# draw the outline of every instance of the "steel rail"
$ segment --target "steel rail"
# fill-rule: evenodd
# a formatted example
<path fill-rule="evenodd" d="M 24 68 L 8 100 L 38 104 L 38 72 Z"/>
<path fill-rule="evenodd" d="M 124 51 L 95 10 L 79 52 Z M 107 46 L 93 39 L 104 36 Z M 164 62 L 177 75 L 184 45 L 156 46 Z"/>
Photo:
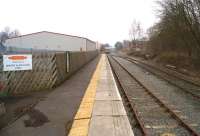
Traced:
<path fill-rule="evenodd" d="M 127 93 L 123 87 L 123 86 L 120 81 L 119 76 L 114 69 L 112 64 L 110 58 L 108 57 L 109 62 L 113 73 L 117 82 L 117 83 L 122 91 L 125 97 L 128 102 L 129 107 L 130 107 L 134 114 L 135 118 L 137 121 L 139 125 L 144 136 L 148 136 L 146 129 L 145 129 L 143 121 L 140 120 L 139 116 L 134 104 L 133 105 L 133 101 L 132 103 L 128 97 Z"/>
<path fill-rule="evenodd" d="M 193 79 L 186 79 L 183 77 L 181 77 L 177 75 L 170 73 L 166 72 L 168 71 L 161 70 L 161 69 L 154 66 L 153 66 L 141 61 L 142 60 L 135 59 L 131 57 L 118 55 L 111 55 L 114 56 L 124 58 L 139 62 L 140 63 L 141 63 L 147 66 L 157 70 L 161 72 L 163 72 L 167 74 L 171 74 L 169 75 L 184 81 L 195 86 L 196 86 L 200 87 L 200 83 L 197 83 L 197 81 L 190 81 Z M 177 71 L 167 68 L 166 67 L 167 70 L 175 72 L 177 74 L 181 74 L 179 75 L 186 76 L 184 75 L 183 74 L 183 73 Z"/>
<path fill-rule="evenodd" d="M 186 76 L 182 74 L 184 73 L 182 73 L 171 69 L 165 67 L 167 70 L 175 72 L 175 73 L 177 73 L 175 74 L 169 73 L 166 71 L 160 69 L 160 68 L 153 66 L 141 61 L 142 60 L 138 60 L 130 57 L 124 57 L 132 60 L 133 60 L 148 66 L 152 68 L 157 69 L 159 71 L 163 72 L 167 74 L 169 74 L 174 77 L 184 81 L 195 86 L 196 86 L 200 87 L 200 83 L 196 83 L 199 81 L 195 81 L 191 79 L 186 79 L 183 77 L 179 77 L 181 76 L 176 75 L 176 74 L 180 74 L 183 76 Z"/>
<path fill-rule="evenodd" d="M 185 92 L 191 95 L 195 98 L 199 100 L 200 100 L 200 95 L 195 94 L 180 86 L 175 83 L 168 80 L 160 75 L 159 75 L 155 73 L 150 70 L 148 70 L 145 66 L 141 66 L 141 65 L 134 62 L 135 61 L 142 64 L 148 66 L 146 67 L 150 67 L 161 72 L 162 73 L 168 74 L 168 75 L 170 74 L 166 72 L 166 71 L 158 69 L 158 68 L 152 66 L 137 60 L 133 59 L 133 58 L 118 56 L 115 57 L 119 57 L 127 60 L 128 61 L 137 65 L 140 67 L 141 67 L 153 74 L 163 79 L 168 82 L 168 83 L 173 85 L 179 88 Z M 171 74 L 169 75 L 184 81 L 188 83 L 193 85 L 198 86 L 198 85 L 182 78 L 180 78 L 177 76 Z"/>
<path fill-rule="evenodd" d="M 111 56 L 113 59 L 114 60 L 115 60 L 117 64 L 119 64 L 119 66 L 121 66 L 133 79 L 144 88 L 147 93 L 148 93 L 160 103 L 163 107 L 169 111 L 174 118 L 182 124 L 182 126 L 183 126 L 194 136 L 200 136 L 200 134 L 199 134 L 192 128 L 183 120 L 177 115 L 179 114 L 177 114 L 163 102 L 157 97 L 147 88 L 136 78 L 125 68 L 123 68 L 125 67 L 121 65 L 123 64 L 120 64 L 115 58 Z"/>

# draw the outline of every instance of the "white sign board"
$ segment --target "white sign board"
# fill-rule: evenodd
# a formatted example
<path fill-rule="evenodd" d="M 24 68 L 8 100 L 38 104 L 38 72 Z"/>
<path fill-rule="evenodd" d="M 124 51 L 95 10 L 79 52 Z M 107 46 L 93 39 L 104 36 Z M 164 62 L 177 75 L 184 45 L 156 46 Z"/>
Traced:
<path fill-rule="evenodd" d="M 32 55 L 22 54 L 18 54 L 14 55 L 3 55 L 3 71 L 15 71 L 28 70 L 32 70 Z"/>

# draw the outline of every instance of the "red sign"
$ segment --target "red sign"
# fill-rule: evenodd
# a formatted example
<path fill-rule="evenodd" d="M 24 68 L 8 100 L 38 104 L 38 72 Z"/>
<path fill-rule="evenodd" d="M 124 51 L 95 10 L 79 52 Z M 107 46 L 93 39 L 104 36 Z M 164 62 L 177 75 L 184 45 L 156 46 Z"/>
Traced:
<path fill-rule="evenodd" d="M 11 59 L 9 60 L 24 60 L 28 57 L 24 56 L 12 56 L 7 58 Z"/>

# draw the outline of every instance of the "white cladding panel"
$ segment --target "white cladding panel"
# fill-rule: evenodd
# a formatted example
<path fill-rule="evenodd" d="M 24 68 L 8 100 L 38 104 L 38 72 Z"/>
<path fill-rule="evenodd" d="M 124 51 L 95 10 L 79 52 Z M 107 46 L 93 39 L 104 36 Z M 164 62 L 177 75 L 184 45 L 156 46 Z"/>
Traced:
<path fill-rule="evenodd" d="M 37 33 L 19 37 L 15 38 L 8 39 L 5 44 L 8 47 L 13 47 L 38 49 L 56 50 L 59 51 L 85 51 L 87 50 L 86 45 L 87 43 L 85 38 L 69 36 L 60 34 L 56 34 L 48 32 L 39 32 L 41 33 Z M 89 48 L 91 51 L 91 44 L 89 41 Z"/>
<path fill-rule="evenodd" d="M 86 41 L 87 45 L 86 47 L 88 52 L 89 51 L 96 50 L 96 43 L 87 39 Z"/>

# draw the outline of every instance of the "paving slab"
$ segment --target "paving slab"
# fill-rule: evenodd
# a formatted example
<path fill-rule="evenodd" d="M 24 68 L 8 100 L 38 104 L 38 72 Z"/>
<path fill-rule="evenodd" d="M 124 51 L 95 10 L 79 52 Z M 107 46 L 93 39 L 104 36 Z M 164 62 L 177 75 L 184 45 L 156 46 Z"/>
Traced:
<path fill-rule="evenodd" d="M 106 100 L 99 101 L 100 100 L 96 101 L 95 102 L 93 110 L 93 114 L 91 115 L 96 116 L 115 116 L 126 115 L 126 113 L 124 109 L 124 107 L 121 101 L 116 101 L 110 100 L 106 101 Z"/>
<path fill-rule="evenodd" d="M 89 129 L 88 135 L 91 136 L 134 136 L 128 117 L 123 104 L 122 99 L 120 95 L 113 75 L 107 58 L 104 54 L 104 56 L 102 56 L 104 61 L 103 62 L 101 72 L 97 86 L 95 100 L 91 119 Z"/>
<path fill-rule="evenodd" d="M 133 133 L 128 120 L 127 117 L 128 116 L 114 116 L 116 117 L 110 116 L 93 116 L 90 123 L 90 128 L 88 136 L 133 136 Z"/>
<path fill-rule="evenodd" d="M 118 100 L 122 100 L 119 93 L 115 91 L 110 90 L 104 91 L 106 90 L 100 90 L 96 92 L 96 99 L 97 101 L 100 100 L 102 101 L 103 100 L 107 101 L 105 100 L 111 100 L 115 101 Z"/>

